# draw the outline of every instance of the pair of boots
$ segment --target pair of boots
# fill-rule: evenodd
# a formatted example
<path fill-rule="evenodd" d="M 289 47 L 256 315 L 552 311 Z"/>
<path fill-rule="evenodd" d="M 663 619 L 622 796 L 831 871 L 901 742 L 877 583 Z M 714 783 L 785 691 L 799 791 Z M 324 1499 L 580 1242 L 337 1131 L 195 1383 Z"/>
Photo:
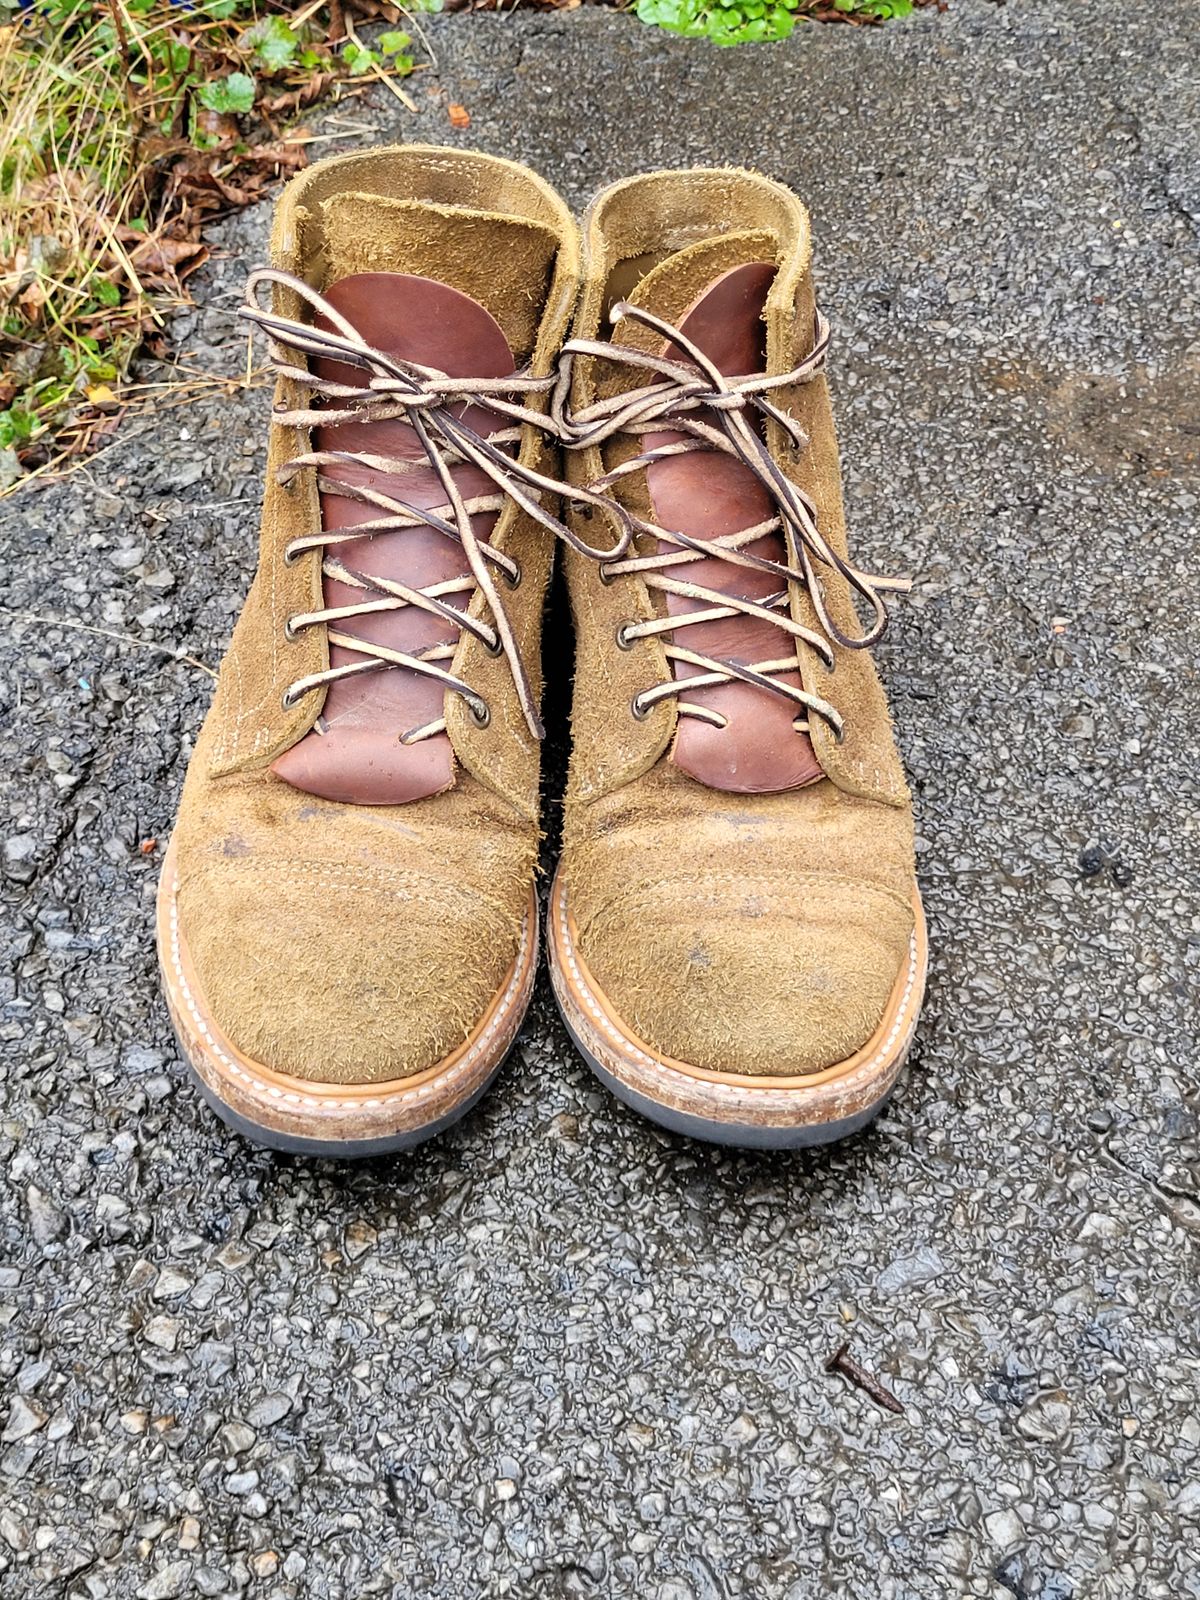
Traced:
<path fill-rule="evenodd" d="M 617 1096 L 667 1126 L 728 1143 L 794 1147 L 859 1128 L 889 1095 L 912 1039 L 927 965 L 909 800 L 870 646 L 885 628 L 887 592 L 904 585 L 861 572 L 847 557 L 836 443 L 823 368 L 829 330 L 813 300 L 808 213 L 787 188 L 742 169 L 656 172 L 618 182 L 595 198 L 580 230 L 557 193 L 523 166 L 463 150 L 399 146 L 322 162 L 292 182 L 277 205 L 271 267 L 251 274 L 245 315 L 268 334 L 278 374 L 258 567 L 189 768 L 159 890 L 158 933 L 164 988 L 182 1047 L 205 1094 L 225 1120 L 265 1144 L 312 1153 L 358 1155 L 413 1145 L 454 1121 L 482 1094 L 515 1040 L 538 967 L 540 628 L 556 547 L 562 543 L 577 644 L 563 856 L 549 898 L 546 935 L 554 992 L 578 1048 Z"/>

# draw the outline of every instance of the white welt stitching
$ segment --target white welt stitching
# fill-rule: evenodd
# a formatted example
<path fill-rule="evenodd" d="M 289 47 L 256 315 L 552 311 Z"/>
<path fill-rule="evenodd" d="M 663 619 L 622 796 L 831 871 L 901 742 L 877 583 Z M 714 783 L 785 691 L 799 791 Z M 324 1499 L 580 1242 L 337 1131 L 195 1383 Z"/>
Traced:
<path fill-rule="evenodd" d="M 557 917 L 561 948 L 580 995 L 591 1017 L 605 1035 L 623 1052 L 659 1073 L 665 1073 L 692 1087 L 700 1084 L 704 1092 L 733 1100 L 782 1093 L 794 1093 L 795 1089 L 779 1090 L 731 1082 L 727 1084 L 697 1079 L 644 1052 L 627 1036 L 614 1027 L 602 1009 L 598 1006 L 574 956 L 567 919 L 565 891 L 560 887 L 554 898 L 553 914 Z M 888 1057 L 907 1020 L 906 1014 L 916 985 L 919 965 L 916 929 L 910 937 L 908 969 L 900 1006 L 894 1023 L 876 1053 L 856 1070 L 855 1076 L 868 1074 Z"/>
<path fill-rule="evenodd" d="M 170 932 L 172 965 L 180 992 L 191 1019 L 211 1052 L 231 1075 L 259 1094 L 283 1104 L 303 1106 L 307 1109 L 329 1114 L 350 1110 L 377 1109 L 399 1098 L 414 1103 L 443 1093 L 472 1066 L 511 1009 L 521 986 L 531 930 L 531 919 L 527 910 L 523 919 L 520 942 L 513 978 L 495 1014 L 478 1038 L 454 1067 L 424 1085 L 394 1090 L 374 1098 L 338 1101 L 298 1091 L 284 1091 L 246 1072 L 217 1042 L 199 1010 L 186 979 L 181 961 L 178 901 L 179 880 L 176 876 L 172 883 L 170 901 Z"/>

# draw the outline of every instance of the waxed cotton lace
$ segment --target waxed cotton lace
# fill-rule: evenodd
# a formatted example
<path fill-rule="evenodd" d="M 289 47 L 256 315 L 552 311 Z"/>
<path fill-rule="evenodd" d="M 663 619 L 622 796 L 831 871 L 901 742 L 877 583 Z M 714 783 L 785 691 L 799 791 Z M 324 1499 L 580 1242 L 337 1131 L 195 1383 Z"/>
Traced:
<path fill-rule="evenodd" d="M 810 441 L 798 424 L 769 399 L 771 391 L 808 382 L 824 367 L 830 339 L 829 322 L 817 311 L 812 348 L 794 369 L 782 374 L 727 377 L 677 327 L 645 310 L 621 301 L 608 314 L 614 326 L 627 319 L 659 334 L 687 357 L 686 361 L 597 340 L 573 339 L 564 344 L 551 411 L 561 443 L 570 450 L 597 446 L 620 435 L 640 440 L 646 433 L 668 431 L 685 437 L 637 453 L 588 485 L 592 492 L 608 493 L 622 480 L 661 460 L 697 451 L 717 451 L 740 460 L 766 489 L 775 511 L 769 519 L 730 534 L 699 538 L 628 512 L 635 531 L 674 547 L 647 556 L 614 547 L 601 556 L 600 575 L 608 579 L 636 572 L 651 590 L 699 602 L 702 609 L 621 624 L 616 642 L 627 649 L 636 639 L 664 635 L 667 660 L 691 665 L 694 675 L 651 686 L 634 697 L 632 711 L 641 719 L 658 701 L 676 697 L 678 712 L 724 727 L 729 720 L 719 712 L 679 697 L 697 689 L 740 680 L 796 703 L 795 729 L 807 733 L 809 713 L 821 716 L 841 741 L 843 718 L 829 701 L 779 679 L 798 668 L 794 644 L 779 658 L 749 663 L 709 656 L 675 641 L 685 627 L 742 615 L 764 620 L 811 647 L 831 671 L 835 664 L 834 648 L 867 649 L 882 637 L 889 619 L 884 594 L 909 590 L 909 580 L 871 575 L 851 564 L 821 535 L 815 503 L 775 462 L 755 422 L 766 418 L 779 425 L 798 454 L 807 449 Z M 582 357 L 645 370 L 651 381 L 573 410 L 569 407 L 574 363 Z M 750 600 L 674 576 L 698 560 L 714 559 L 774 575 L 783 586 L 762 600 Z M 872 621 L 858 634 L 847 634 L 828 613 L 820 569 L 837 573 L 868 606 Z M 819 630 L 796 623 L 790 612 L 790 585 L 807 590 Z M 745 547 L 773 532 L 783 535 L 787 560 L 779 562 L 752 553 Z"/>
<path fill-rule="evenodd" d="M 425 509 L 400 496 L 328 476 L 326 468 L 351 466 L 401 477 L 419 464 L 412 459 L 361 452 L 310 450 L 295 455 L 278 470 L 277 480 L 285 485 L 306 469 L 316 469 L 318 489 L 371 506 L 380 515 L 349 528 L 317 532 L 291 540 L 283 555 L 289 564 L 313 548 L 323 550 L 322 574 L 363 593 L 363 601 L 291 616 L 285 625 L 289 639 L 308 628 L 325 625 L 329 642 L 355 654 L 356 660 L 293 681 L 282 699 L 287 710 L 312 690 L 360 673 L 402 667 L 435 679 L 464 700 L 478 726 L 491 720 L 487 702 L 470 684 L 438 664 L 454 657 L 461 632 L 473 634 L 491 654 L 506 657 L 521 709 L 533 738 L 544 733 L 532 687 L 494 574 L 499 573 L 514 589 L 522 577 L 516 562 L 472 531 L 472 516 L 500 510 L 511 499 L 535 521 L 583 555 L 598 561 L 623 555 L 630 548 L 633 526 L 624 510 L 599 491 L 570 487 L 518 460 L 522 426 L 530 424 L 552 435 L 557 429 L 548 415 L 525 407 L 521 400 L 551 393 L 557 376 L 536 377 L 525 371 L 498 378 L 453 378 L 433 368 L 401 360 L 373 348 L 321 294 L 290 273 L 261 267 L 250 274 L 240 315 L 269 335 L 276 375 L 293 381 L 310 396 L 308 406 L 275 408 L 272 419 L 276 426 L 299 429 L 402 418 L 411 427 L 446 496 L 444 504 Z M 462 545 L 470 573 L 421 588 L 350 569 L 337 555 L 338 545 L 417 527 L 431 527 Z M 456 637 L 410 654 L 345 633 L 338 625 L 358 617 L 412 607 L 436 616 L 456 630 Z M 594 549 L 542 505 L 541 495 L 603 508 L 618 523 L 618 541 L 610 550 Z M 257 294 L 264 284 L 289 289 L 332 326 L 326 330 L 261 307 Z M 291 357 L 330 359 L 360 368 L 367 376 L 366 386 L 344 384 L 319 377 Z M 492 482 L 494 492 L 465 497 L 454 480 L 451 467 L 468 462 Z M 482 436 L 461 419 L 467 405 L 484 407 L 513 424 Z M 411 744 L 445 730 L 444 717 L 405 732 L 400 741 Z M 469 616 L 467 609 L 476 591 L 485 598 L 489 619 Z"/>

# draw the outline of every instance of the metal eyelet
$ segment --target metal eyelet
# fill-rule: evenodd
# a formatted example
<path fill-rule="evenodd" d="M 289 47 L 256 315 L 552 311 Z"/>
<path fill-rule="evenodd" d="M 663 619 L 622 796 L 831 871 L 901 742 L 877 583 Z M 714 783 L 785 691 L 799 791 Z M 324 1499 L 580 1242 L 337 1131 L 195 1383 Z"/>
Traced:
<path fill-rule="evenodd" d="M 601 582 L 606 586 L 611 586 L 616 580 L 616 575 L 611 574 L 606 571 L 606 567 L 607 563 L 600 562 L 597 567 L 597 571 Z"/>
<path fill-rule="evenodd" d="M 288 617 L 285 622 L 284 627 L 285 640 L 290 643 L 294 643 L 298 640 L 299 632 L 294 625 L 294 618 Z"/>
<path fill-rule="evenodd" d="M 494 658 L 502 657 L 504 650 L 503 642 L 498 633 L 493 641 L 488 641 L 486 638 L 480 637 L 480 642 L 488 655 Z"/>
<path fill-rule="evenodd" d="M 300 557 L 303 552 L 299 552 L 295 550 L 293 544 L 289 543 L 285 548 L 283 552 L 282 559 L 285 566 L 293 566 Z"/>
<path fill-rule="evenodd" d="M 300 697 L 295 691 L 295 685 L 288 688 L 283 694 L 281 698 L 281 704 L 283 709 L 289 712 L 294 709 Z"/>
<path fill-rule="evenodd" d="M 642 706 L 640 703 L 642 697 L 640 693 L 634 695 L 630 703 L 630 709 L 633 716 L 637 721 L 641 722 L 646 720 L 650 713 L 650 708 Z"/>
<path fill-rule="evenodd" d="M 630 638 L 627 630 L 636 624 L 632 622 L 623 622 L 615 628 L 614 639 L 617 647 L 624 651 L 629 651 L 633 649 L 636 641 Z"/>
<path fill-rule="evenodd" d="M 485 728 L 490 724 L 491 718 L 490 708 L 483 702 L 476 704 L 470 701 L 468 708 L 470 716 L 476 727 L 481 729 Z"/>

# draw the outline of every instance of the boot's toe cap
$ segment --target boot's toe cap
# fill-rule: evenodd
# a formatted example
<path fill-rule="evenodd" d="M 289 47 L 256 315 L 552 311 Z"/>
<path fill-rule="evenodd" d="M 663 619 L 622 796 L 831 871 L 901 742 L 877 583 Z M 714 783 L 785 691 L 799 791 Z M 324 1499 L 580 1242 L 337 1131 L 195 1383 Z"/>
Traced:
<path fill-rule="evenodd" d="M 913 908 L 894 892 L 839 877 L 811 874 L 789 881 L 758 881 L 745 876 L 701 874 L 618 898 L 577 923 L 578 950 L 620 1020 L 659 1054 L 705 1070 L 735 1074 L 796 1075 L 818 1072 L 852 1057 L 877 1031 L 909 961 Z"/>
<path fill-rule="evenodd" d="M 512 968 L 520 944 L 521 920 L 480 893 L 421 875 L 306 862 L 209 860 L 184 877 L 178 893 L 179 927 L 202 1007 L 241 1054 L 277 1072 L 312 1081 L 349 1084 L 395 1080 L 434 1066 L 461 1045 L 485 1015 Z"/>

